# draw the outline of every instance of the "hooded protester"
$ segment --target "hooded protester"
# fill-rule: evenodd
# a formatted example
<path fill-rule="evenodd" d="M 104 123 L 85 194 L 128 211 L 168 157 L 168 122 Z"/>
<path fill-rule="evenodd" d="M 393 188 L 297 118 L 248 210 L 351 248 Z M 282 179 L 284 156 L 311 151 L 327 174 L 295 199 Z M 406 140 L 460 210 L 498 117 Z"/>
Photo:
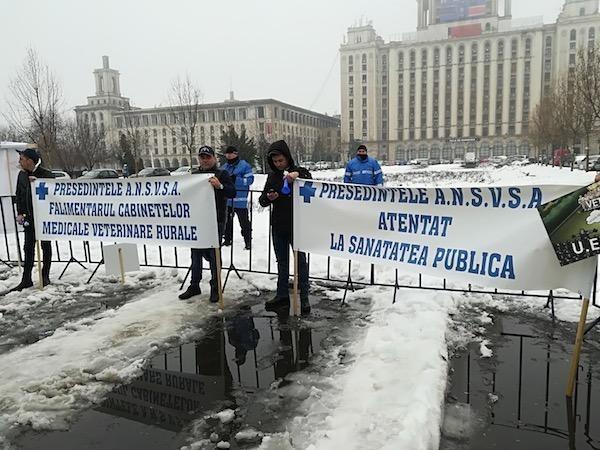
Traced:
<path fill-rule="evenodd" d="M 31 182 L 37 178 L 54 178 L 54 174 L 49 170 L 41 166 L 41 159 L 36 149 L 32 148 L 18 151 L 20 155 L 19 162 L 22 169 L 18 174 L 16 191 L 17 223 L 23 226 L 24 230 L 24 269 L 21 282 L 9 291 L 19 291 L 33 286 L 32 275 L 32 271 L 34 264 L 36 235 L 35 234 Z M 43 256 L 42 277 L 42 283 L 44 287 L 50 284 L 50 272 L 52 257 L 52 250 L 50 241 L 41 241 L 41 247 Z"/>
<path fill-rule="evenodd" d="M 344 183 L 348 183 L 366 185 L 370 185 L 383 186 L 383 176 L 381 168 L 377 161 L 367 155 L 367 149 L 365 145 L 360 145 L 357 150 L 356 157 L 348 162 L 344 178 Z"/>
<path fill-rule="evenodd" d="M 235 188 L 232 180 L 227 171 L 219 169 L 214 149 L 209 146 L 201 146 L 199 152 L 200 167 L 192 173 L 209 173 L 214 175 L 208 181 L 214 189 L 217 214 L 218 235 L 221 236 L 227 219 L 226 210 L 227 199 L 231 199 L 235 197 Z M 215 303 L 218 301 L 218 293 L 216 255 L 215 249 L 207 248 L 209 249 L 191 249 L 191 280 L 190 285 L 186 291 L 178 296 L 181 300 L 186 300 L 196 295 L 201 295 L 200 282 L 202 278 L 203 266 L 203 258 L 209 262 L 211 273 L 210 287 L 211 285 L 210 302 Z"/>
<path fill-rule="evenodd" d="M 266 302 L 266 309 L 274 309 L 284 306 L 289 306 L 289 252 L 293 237 L 292 220 L 293 209 L 291 184 L 298 178 L 311 179 L 311 174 L 307 169 L 296 166 L 288 146 L 284 140 L 273 142 L 267 151 L 267 159 L 272 172 L 268 176 L 262 193 L 258 202 L 264 207 L 272 205 L 271 219 L 273 244 L 278 266 L 278 273 L 277 292 L 274 298 Z M 308 268 L 305 252 L 298 252 L 299 283 L 301 304 L 301 313 L 305 315 L 310 313 Z"/>
<path fill-rule="evenodd" d="M 234 215 L 237 215 L 240 225 L 242 235 L 244 239 L 246 251 L 251 249 L 251 225 L 248 216 L 248 196 L 250 187 L 254 181 L 254 177 L 251 165 L 244 160 L 240 160 L 238 150 L 233 146 L 228 146 L 225 152 L 225 157 L 227 161 L 223 166 L 234 182 L 236 190 L 236 198 L 227 200 L 227 221 L 225 229 L 224 240 L 223 245 L 227 246 L 232 244 L 233 238 L 233 229 Z"/>

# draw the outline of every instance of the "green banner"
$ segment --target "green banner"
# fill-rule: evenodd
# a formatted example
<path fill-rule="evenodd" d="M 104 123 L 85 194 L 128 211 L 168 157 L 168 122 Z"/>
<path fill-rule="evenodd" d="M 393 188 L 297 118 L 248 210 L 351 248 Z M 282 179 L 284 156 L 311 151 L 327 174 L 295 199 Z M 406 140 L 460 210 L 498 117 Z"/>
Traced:
<path fill-rule="evenodd" d="M 560 263 L 563 266 L 600 254 L 600 183 L 595 183 L 537 207 Z"/>

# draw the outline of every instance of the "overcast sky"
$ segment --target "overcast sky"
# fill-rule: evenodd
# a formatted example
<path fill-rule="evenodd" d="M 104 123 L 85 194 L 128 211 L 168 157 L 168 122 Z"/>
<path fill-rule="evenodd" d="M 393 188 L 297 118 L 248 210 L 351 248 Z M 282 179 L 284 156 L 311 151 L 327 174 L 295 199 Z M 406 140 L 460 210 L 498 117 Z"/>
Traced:
<path fill-rule="evenodd" d="M 86 96 L 94 94 L 93 69 L 101 67 L 101 55 L 110 55 L 110 65 L 121 72 L 121 93 L 131 98 L 133 106 L 148 107 L 167 103 L 168 88 L 172 79 L 188 72 L 201 88 L 206 102 L 221 101 L 227 98 L 231 85 L 237 99 L 273 98 L 328 114 L 339 113 L 339 47 L 347 28 L 362 18 L 371 20 L 378 34 L 386 40 L 416 29 L 416 0 L 225 0 L 217 1 L 195 0 L 36 0 L 0 0 L 2 7 L 2 40 L 0 44 L 0 99 L 6 99 L 8 82 L 22 62 L 28 47 L 33 47 L 52 68 L 62 83 L 67 108 L 86 103 Z M 543 16 L 546 23 L 555 21 L 564 0 L 513 0 L 513 17 Z"/>

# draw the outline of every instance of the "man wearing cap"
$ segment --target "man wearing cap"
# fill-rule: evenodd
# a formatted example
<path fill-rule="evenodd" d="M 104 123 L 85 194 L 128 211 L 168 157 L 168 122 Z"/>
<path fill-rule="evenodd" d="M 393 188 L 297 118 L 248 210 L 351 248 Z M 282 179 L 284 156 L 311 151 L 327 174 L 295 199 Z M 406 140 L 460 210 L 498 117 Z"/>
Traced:
<path fill-rule="evenodd" d="M 207 181 L 213 186 L 215 193 L 215 201 L 217 212 L 218 235 L 221 236 L 225 225 L 226 217 L 226 205 L 227 199 L 231 199 L 235 197 L 235 188 L 232 180 L 227 172 L 218 168 L 216 156 L 213 148 L 209 146 L 202 146 L 199 150 L 199 156 L 200 164 L 199 168 L 191 173 L 209 173 L 214 175 Z M 218 292 L 216 256 L 215 249 L 191 249 L 191 281 L 190 285 L 185 292 L 178 296 L 180 299 L 185 300 L 197 295 L 201 295 L 200 282 L 202 278 L 203 264 L 203 258 L 209 262 L 211 273 L 210 287 L 211 285 L 210 302 L 215 303 L 218 301 Z"/>
<path fill-rule="evenodd" d="M 289 306 L 289 251 L 292 244 L 293 233 L 292 226 L 293 222 L 292 217 L 293 212 L 291 186 L 297 178 L 311 179 L 311 174 L 307 169 L 296 166 L 285 141 L 281 140 L 271 144 L 267 152 L 268 162 L 272 170 L 267 179 L 262 193 L 258 201 L 264 208 L 272 204 L 271 221 L 273 245 L 277 261 L 278 271 L 277 292 L 274 298 L 266 302 L 266 309 L 275 311 L 281 307 Z M 298 251 L 298 271 L 301 306 L 301 313 L 305 315 L 310 313 L 311 309 L 309 301 L 309 282 L 308 267 L 305 253 Z"/>
<path fill-rule="evenodd" d="M 244 239 L 246 251 L 251 249 L 251 225 L 248 216 L 248 195 L 250 187 L 254 181 L 254 177 L 251 165 L 244 160 L 240 160 L 238 150 L 233 146 L 228 146 L 225 151 L 225 157 L 227 160 L 223 167 L 228 173 L 234 182 L 236 191 L 236 197 L 227 201 L 227 219 L 223 245 L 228 246 L 232 244 L 233 238 L 233 227 L 234 215 L 237 215 L 241 229 L 241 233 Z"/>
<path fill-rule="evenodd" d="M 33 211 L 33 205 L 31 187 L 31 182 L 37 178 L 54 178 L 54 174 L 49 170 L 41 166 L 41 159 L 36 149 L 32 148 L 18 151 L 20 155 L 19 162 L 22 169 L 19 173 L 17 180 L 16 195 L 17 216 L 16 220 L 24 229 L 24 269 L 21 282 L 10 291 L 19 291 L 33 286 L 32 277 L 32 271 L 34 264 L 36 238 L 35 233 Z M 52 256 L 51 242 L 47 241 L 41 241 L 41 245 L 43 257 L 42 276 L 43 287 L 51 283 L 49 278 Z"/>
<path fill-rule="evenodd" d="M 348 162 L 344 178 L 344 183 L 367 185 L 383 186 L 383 176 L 381 168 L 377 161 L 367 155 L 367 149 L 365 145 L 360 145 L 357 150 L 356 157 Z"/>

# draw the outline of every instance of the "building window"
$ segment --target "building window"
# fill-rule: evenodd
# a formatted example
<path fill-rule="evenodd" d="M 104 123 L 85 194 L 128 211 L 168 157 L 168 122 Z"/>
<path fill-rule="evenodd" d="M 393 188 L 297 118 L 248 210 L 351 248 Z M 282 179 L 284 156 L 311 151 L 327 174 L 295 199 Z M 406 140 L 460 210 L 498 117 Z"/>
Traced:
<path fill-rule="evenodd" d="M 404 69 L 404 54 L 403 52 L 399 52 L 398 55 L 398 70 L 401 71 Z"/>

